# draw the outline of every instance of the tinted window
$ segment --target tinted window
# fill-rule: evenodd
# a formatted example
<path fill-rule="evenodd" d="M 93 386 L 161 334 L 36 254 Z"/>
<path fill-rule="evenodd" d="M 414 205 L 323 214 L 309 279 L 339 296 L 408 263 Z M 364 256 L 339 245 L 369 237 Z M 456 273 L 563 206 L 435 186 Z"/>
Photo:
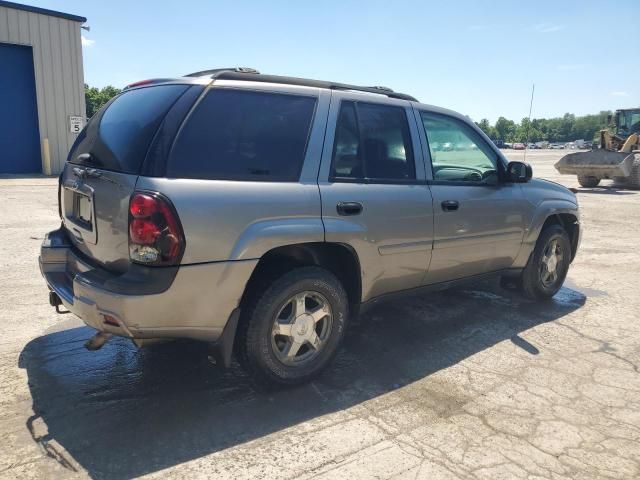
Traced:
<path fill-rule="evenodd" d="M 69 161 L 126 173 L 137 173 L 144 159 L 150 143 L 163 118 L 171 106 L 189 87 L 185 85 L 162 85 L 126 91 L 117 97 L 92 118 L 84 130 L 80 133 L 69 154 Z M 77 156 L 84 153 L 91 153 L 89 160 L 79 161 Z"/>
<path fill-rule="evenodd" d="M 497 156 L 472 128 L 460 121 L 453 118 L 441 115 L 421 112 L 421 116 L 428 140 L 432 164 L 434 180 L 449 181 L 462 181 L 492 183 L 496 183 L 498 178 L 498 161 Z"/>
<path fill-rule="evenodd" d="M 192 113 L 179 136 L 171 154 L 167 169 L 167 176 L 190 178 L 269 181 L 296 181 L 299 177 L 303 162 L 316 99 L 302 96 L 224 89 L 214 89 L 209 92 Z"/>
<path fill-rule="evenodd" d="M 335 179 L 344 178 L 362 179 L 401 180 L 415 179 L 415 168 L 410 133 L 405 111 L 400 107 L 363 103 L 343 102 L 337 123 L 333 155 L 332 175 Z"/>
<path fill-rule="evenodd" d="M 362 161 L 359 154 L 359 148 L 360 138 L 356 119 L 355 106 L 352 102 L 342 103 L 336 127 L 333 155 L 332 172 L 332 176 L 346 178 L 364 178 L 364 171 L 362 165 Z"/>

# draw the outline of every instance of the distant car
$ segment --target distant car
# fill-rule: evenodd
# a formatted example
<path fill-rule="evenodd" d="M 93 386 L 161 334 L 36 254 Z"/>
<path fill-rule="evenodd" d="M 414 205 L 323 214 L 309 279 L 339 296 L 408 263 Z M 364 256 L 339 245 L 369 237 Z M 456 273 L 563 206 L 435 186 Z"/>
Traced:
<path fill-rule="evenodd" d="M 539 149 L 539 147 L 534 143 L 529 143 L 527 147 L 527 148 L 532 149 Z"/>
<path fill-rule="evenodd" d="M 442 149 L 442 145 L 438 142 L 432 142 L 430 145 L 431 149 L 434 151 L 441 151 Z"/>
<path fill-rule="evenodd" d="M 493 142 L 496 146 L 497 147 L 501 149 L 505 148 L 505 144 L 503 140 L 492 140 Z"/>
<path fill-rule="evenodd" d="M 454 145 L 454 150 L 459 151 L 464 151 L 469 150 L 471 149 L 473 144 L 468 143 L 464 142 L 459 142 Z"/>
<path fill-rule="evenodd" d="M 441 145 L 441 150 L 444 151 L 452 151 L 453 149 L 453 144 L 450 142 L 446 142 Z"/>
<path fill-rule="evenodd" d="M 565 147 L 563 144 L 553 143 L 551 144 L 550 144 L 548 148 L 551 149 L 565 149 Z"/>
<path fill-rule="evenodd" d="M 526 147 L 525 146 L 523 143 L 514 143 L 513 145 L 513 149 L 516 150 L 525 150 Z"/>

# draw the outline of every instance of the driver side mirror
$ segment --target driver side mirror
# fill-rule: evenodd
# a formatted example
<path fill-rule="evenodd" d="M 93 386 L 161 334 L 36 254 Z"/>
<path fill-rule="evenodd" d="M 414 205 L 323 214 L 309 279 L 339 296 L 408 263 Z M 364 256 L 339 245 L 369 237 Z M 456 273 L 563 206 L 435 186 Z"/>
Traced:
<path fill-rule="evenodd" d="M 531 180 L 532 176 L 532 168 L 530 164 L 524 162 L 514 161 L 510 161 L 507 166 L 507 181 L 514 183 L 525 183 Z"/>

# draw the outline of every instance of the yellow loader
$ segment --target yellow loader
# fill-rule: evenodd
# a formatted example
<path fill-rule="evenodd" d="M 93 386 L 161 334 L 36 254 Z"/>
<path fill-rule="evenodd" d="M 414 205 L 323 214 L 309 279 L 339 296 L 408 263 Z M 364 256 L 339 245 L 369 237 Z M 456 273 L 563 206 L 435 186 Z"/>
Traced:
<path fill-rule="evenodd" d="M 590 151 L 572 153 L 564 156 L 554 165 L 557 171 L 562 174 L 576 174 L 580 186 L 592 188 L 597 186 L 602 179 L 613 179 L 616 184 L 627 188 L 640 189 L 640 108 L 617 110 L 614 115 L 615 133 L 611 134 L 608 130 L 600 130 L 600 136 L 599 147 Z"/>

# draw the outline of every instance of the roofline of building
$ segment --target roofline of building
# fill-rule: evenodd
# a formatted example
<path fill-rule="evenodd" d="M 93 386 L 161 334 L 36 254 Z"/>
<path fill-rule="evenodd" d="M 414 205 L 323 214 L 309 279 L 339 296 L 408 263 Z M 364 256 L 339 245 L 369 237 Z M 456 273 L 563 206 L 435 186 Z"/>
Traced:
<path fill-rule="evenodd" d="M 61 18 L 82 23 L 84 23 L 88 20 L 84 17 L 38 7 L 0 0 L 0 7 L 4 7 L 19 10 L 40 14 Z"/>

